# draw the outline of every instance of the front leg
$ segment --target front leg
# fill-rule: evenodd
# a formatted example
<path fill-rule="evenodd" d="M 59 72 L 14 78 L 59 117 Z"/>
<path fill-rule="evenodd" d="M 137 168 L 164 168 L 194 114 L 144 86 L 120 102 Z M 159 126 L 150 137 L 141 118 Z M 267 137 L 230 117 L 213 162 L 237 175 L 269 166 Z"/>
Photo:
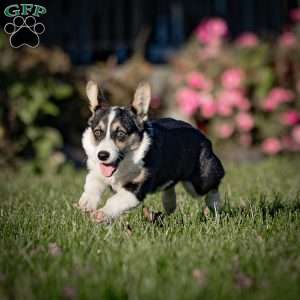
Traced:
<path fill-rule="evenodd" d="M 170 188 L 164 191 L 163 190 L 162 199 L 163 206 L 167 214 L 168 215 L 172 214 L 176 209 L 176 197 L 175 188 L 174 186 Z"/>
<path fill-rule="evenodd" d="M 96 222 L 108 222 L 114 219 L 115 219 L 125 212 L 126 212 L 136 207 L 141 203 L 135 195 L 131 192 L 123 188 L 122 188 L 114 195 L 107 200 L 107 202 L 103 208 L 99 210 L 92 214 L 92 216 Z"/>
<path fill-rule="evenodd" d="M 84 187 L 84 191 L 79 201 L 79 206 L 82 210 L 87 211 L 95 210 L 101 200 L 101 197 L 106 187 L 107 186 L 97 174 L 91 172 L 87 175 Z"/>

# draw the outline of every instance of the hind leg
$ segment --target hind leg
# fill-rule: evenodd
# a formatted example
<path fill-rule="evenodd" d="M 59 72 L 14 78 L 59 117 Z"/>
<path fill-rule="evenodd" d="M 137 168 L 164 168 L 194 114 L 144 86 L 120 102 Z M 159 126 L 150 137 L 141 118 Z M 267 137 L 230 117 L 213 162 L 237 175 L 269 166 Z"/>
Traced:
<path fill-rule="evenodd" d="M 176 209 L 176 197 L 175 188 L 174 186 L 170 188 L 164 191 L 163 190 L 162 199 L 163 206 L 165 210 L 168 215 L 173 213 Z"/>
<path fill-rule="evenodd" d="M 221 200 L 218 189 L 216 188 L 217 189 L 213 189 L 206 194 L 205 197 L 205 202 L 207 206 L 215 215 L 217 217 L 221 209 Z M 203 196 L 203 191 L 200 186 L 201 185 L 190 182 L 182 182 L 184 188 L 192 197 L 197 198 Z"/>
<path fill-rule="evenodd" d="M 210 210 L 214 212 L 214 213 L 217 218 L 219 211 L 220 213 L 221 207 L 221 202 L 220 195 L 218 189 L 214 189 L 214 190 L 209 191 L 207 195 L 206 196 L 205 200 L 206 204 Z"/>
<path fill-rule="evenodd" d="M 200 196 L 195 189 L 192 183 L 188 181 L 183 181 L 182 184 L 185 190 L 188 194 L 194 198 L 198 198 Z"/>
<path fill-rule="evenodd" d="M 211 144 L 209 141 L 204 141 L 199 155 L 198 165 L 188 181 L 190 182 L 198 195 L 202 196 L 206 195 L 206 204 L 215 213 L 216 217 L 221 208 L 220 195 L 219 197 L 218 188 L 225 173 L 224 169 L 221 162 L 218 158 L 213 152 Z"/>

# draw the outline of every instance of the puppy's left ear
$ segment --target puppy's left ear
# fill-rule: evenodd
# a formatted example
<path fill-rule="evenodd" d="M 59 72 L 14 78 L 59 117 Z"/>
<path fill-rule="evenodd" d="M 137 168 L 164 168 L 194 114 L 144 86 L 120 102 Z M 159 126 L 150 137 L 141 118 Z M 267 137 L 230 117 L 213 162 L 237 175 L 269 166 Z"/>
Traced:
<path fill-rule="evenodd" d="M 134 96 L 134 99 L 132 105 L 133 110 L 142 121 L 146 121 L 147 119 L 149 107 L 151 99 L 151 89 L 149 83 L 145 82 L 141 82 L 138 86 Z"/>

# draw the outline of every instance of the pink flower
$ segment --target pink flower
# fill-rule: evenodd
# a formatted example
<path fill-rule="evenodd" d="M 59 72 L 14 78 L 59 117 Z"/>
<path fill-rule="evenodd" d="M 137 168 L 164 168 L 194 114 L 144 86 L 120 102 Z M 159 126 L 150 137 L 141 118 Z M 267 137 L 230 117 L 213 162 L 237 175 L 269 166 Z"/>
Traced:
<path fill-rule="evenodd" d="M 251 105 L 248 99 L 244 97 L 243 98 L 239 98 L 237 102 L 236 103 L 236 107 L 241 110 L 244 111 L 246 111 L 250 109 Z"/>
<path fill-rule="evenodd" d="M 296 126 L 295 126 L 292 131 L 291 135 L 293 139 L 296 143 L 300 145 L 300 125 Z"/>
<path fill-rule="evenodd" d="M 295 22 L 300 22 L 300 8 L 295 8 L 297 9 L 294 9 L 290 11 L 290 15 L 291 19 Z"/>
<path fill-rule="evenodd" d="M 228 28 L 226 23 L 220 18 L 211 18 L 200 23 L 196 29 L 195 34 L 199 41 L 206 45 L 214 44 L 217 43 L 221 42 L 228 32 Z"/>
<path fill-rule="evenodd" d="M 293 125 L 297 124 L 300 120 L 300 116 L 299 112 L 298 112 L 294 110 L 289 110 L 291 111 L 284 112 L 281 114 L 280 119 L 281 123 L 284 125 Z"/>
<path fill-rule="evenodd" d="M 279 103 L 273 99 L 271 98 L 266 98 L 264 101 L 263 105 L 263 109 L 266 111 L 270 111 L 269 112 L 273 111 L 278 107 Z"/>
<path fill-rule="evenodd" d="M 267 97 L 264 101 L 263 106 L 264 110 L 268 111 L 272 111 L 276 109 L 281 103 L 292 102 L 295 96 L 293 92 L 287 89 L 279 87 L 276 87 L 271 90 Z"/>
<path fill-rule="evenodd" d="M 182 88 L 177 92 L 176 97 L 177 102 L 179 106 L 183 113 L 189 116 L 193 115 L 198 108 L 199 108 L 200 102 L 199 94 L 191 89 L 187 88 Z"/>
<path fill-rule="evenodd" d="M 223 101 L 218 101 L 217 104 L 217 111 L 220 116 L 228 117 L 228 116 L 232 115 L 233 111 L 233 107 L 229 104 Z"/>
<path fill-rule="evenodd" d="M 289 32 L 284 32 L 279 38 L 279 42 L 280 46 L 290 48 L 288 47 L 293 47 L 297 42 L 296 38 L 294 34 L 295 33 Z"/>
<path fill-rule="evenodd" d="M 212 118 L 215 114 L 217 110 L 217 108 L 213 98 L 208 94 L 201 93 L 200 96 L 200 100 L 201 114 L 204 118 L 208 119 Z"/>
<path fill-rule="evenodd" d="M 222 91 L 218 94 L 217 109 L 219 115 L 222 116 L 228 117 L 229 116 L 233 113 L 233 109 L 236 108 L 239 110 L 244 111 L 248 111 L 251 106 L 249 100 L 245 98 L 244 94 L 241 90 L 237 89 L 233 89 L 231 90 L 224 90 Z"/>
<path fill-rule="evenodd" d="M 237 114 L 236 118 L 236 122 L 239 129 L 242 131 L 248 132 L 249 131 L 254 128 L 254 120 L 252 116 L 248 113 L 242 112 L 238 114 Z"/>
<path fill-rule="evenodd" d="M 240 90 L 222 90 L 218 95 L 219 102 L 222 102 L 229 106 L 235 106 L 236 102 L 240 101 L 237 99 L 244 96 L 241 95 L 243 94 L 238 91 Z"/>
<path fill-rule="evenodd" d="M 287 89 L 279 87 L 278 87 L 271 89 L 270 95 L 269 93 L 270 98 L 274 98 L 275 99 L 279 102 L 289 102 L 293 100 L 294 99 L 294 95 L 293 92 Z"/>
<path fill-rule="evenodd" d="M 238 108 L 239 109 L 244 111 L 249 109 L 251 105 L 248 99 L 244 97 L 243 91 L 236 89 L 233 90 L 224 90 L 219 93 L 218 97 L 219 101 L 222 101 L 226 105 Z"/>
<path fill-rule="evenodd" d="M 217 134 L 220 138 L 225 139 L 229 138 L 233 133 L 234 132 L 234 128 L 232 124 L 226 123 L 216 124 L 216 130 Z"/>
<path fill-rule="evenodd" d="M 240 88 L 242 84 L 245 79 L 245 76 L 244 71 L 239 68 L 233 68 L 226 70 L 222 75 L 221 80 L 223 87 L 227 89 L 233 89 Z"/>
<path fill-rule="evenodd" d="M 251 134 L 247 133 L 244 133 L 240 135 L 239 140 L 240 144 L 244 146 L 250 146 L 252 143 L 252 138 Z"/>
<path fill-rule="evenodd" d="M 262 147 L 262 151 L 267 154 L 274 155 L 278 153 L 282 150 L 282 146 L 279 140 L 280 139 L 278 139 L 274 137 L 271 137 L 264 140 L 261 146 Z"/>
<path fill-rule="evenodd" d="M 188 74 L 186 80 L 189 86 L 196 89 L 211 90 L 212 86 L 212 82 L 203 75 L 202 73 L 194 71 Z"/>
<path fill-rule="evenodd" d="M 236 41 L 237 45 L 244 48 L 252 48 L 258 45 L 259 40 L 258 40 L 257 36 L 253 33 L 249 32 L 246 32 L 241 35 L 240 35 Z"/>

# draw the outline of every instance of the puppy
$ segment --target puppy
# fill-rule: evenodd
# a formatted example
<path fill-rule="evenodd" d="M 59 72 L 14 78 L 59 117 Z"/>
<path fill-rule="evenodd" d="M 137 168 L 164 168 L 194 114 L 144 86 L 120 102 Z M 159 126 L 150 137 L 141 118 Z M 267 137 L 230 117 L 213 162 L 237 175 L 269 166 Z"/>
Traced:
<path fill-rule="evenodd" d="M 79 207 L 86 211 L 93 211 L 92 215 L 97 222 L 109 222 L 126 212 L 140 205 L 148 194 L 159 190 L 163 190 L 162 203 L 167 214 L 174 212 L 176 208 L 175 186 L 179 181 L 183 183 L 185 189 L 195 197 L 207 195 L 207 204 L 216 214 L 221 207 L 218 189 L 219 185 L 224 175 L 224 170 L 222 164 L 213 151 L 211 143 L 201 132 L 185 122 L 169 118 L 165 118 L 149 121 L 147 117 L 151 97 L 149 84 L 141 83 L 136 90 L 131 107 L 108 106 L 103 99 L 99 99 L 99 91 L 96 83 L 91 81 L 87 85 L 86 90 L 92 115 L 88 122 L 88 127 L 83 134 L 82 143 L 87 156 L 87 165 L 89 172 L 86 179 L 83 193 L 79 201 Z M 101 195 L 108 186 L 116 193 L 108 199 L 106 203 L 101 209 L 97 210 L 98 205 L 101 204 Z"/>

